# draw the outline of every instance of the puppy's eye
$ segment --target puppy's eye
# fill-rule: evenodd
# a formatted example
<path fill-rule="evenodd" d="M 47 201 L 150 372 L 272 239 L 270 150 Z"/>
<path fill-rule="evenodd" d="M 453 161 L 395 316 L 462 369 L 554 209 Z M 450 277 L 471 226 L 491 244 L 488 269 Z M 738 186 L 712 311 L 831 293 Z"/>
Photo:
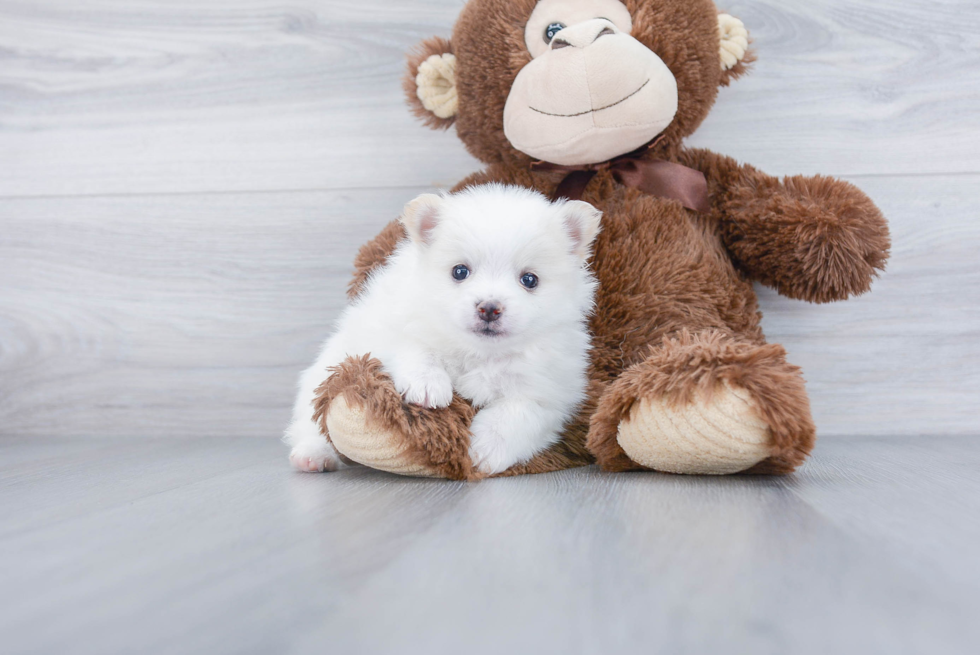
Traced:
<path fill-rule="evenodd" d="M 544 33 L 543 37 L 546 44 L 550 44 L 553 39 L 557 33 L 566 27 L 565 25 L 559 22 L 555 22 L 548 25 Z"/>
<path fill-rule="evenodd" d="M 539 279 L 535 274 L 531 273 L 524 273 L 520 279 L 520 283 L 527 289 L 534 289 L 538 285 Z"/>
<path fill-rule="evenodd" d="M 470 270 L 467 266 L 463 265 L 457 265 L 453 268 L 452 275 L 454 280 L 458 281 L 462 281 L 466 279 L 470 274 Z"/>

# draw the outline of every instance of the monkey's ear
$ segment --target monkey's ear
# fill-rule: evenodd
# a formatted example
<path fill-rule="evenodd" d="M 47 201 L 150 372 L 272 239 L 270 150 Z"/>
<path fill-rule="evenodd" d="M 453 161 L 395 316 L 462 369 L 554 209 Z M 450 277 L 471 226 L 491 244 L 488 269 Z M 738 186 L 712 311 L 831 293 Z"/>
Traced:
<path fill-rule="evenodd" d="M 732 81 L 746 73 L 749 65 L 755 60 L 755 55 L 749 48 L 750 39 L 746 28 L 741 20 L 728 14 L 722 13 L 717 16 L 720 42 L 720 57 L 722 73 L 720 84 L 725 87 Z"/>
<path fill-rule="evenodd" d="M 446 129 L 453 124 L 458 110 L 458 103 L 455 79 L 456 59 L 449 41 L 439 37 L 433 37 L 422 42 L 409 54 L 407 72 L 402 84 L 408 100 L 414 114 L 423 120 L 426 125 L 435 129 Z"/>
<path fill-rule="evenodd" d="M 440 221 L 440 212 L 444 201 L 440 196 L 433 194 L 422 194 L 406 205 L 399 220 L 403 225 L 409 237 L 415 242 L 421 245 L 427 245 L 431 240 L 431 234 Z"/>

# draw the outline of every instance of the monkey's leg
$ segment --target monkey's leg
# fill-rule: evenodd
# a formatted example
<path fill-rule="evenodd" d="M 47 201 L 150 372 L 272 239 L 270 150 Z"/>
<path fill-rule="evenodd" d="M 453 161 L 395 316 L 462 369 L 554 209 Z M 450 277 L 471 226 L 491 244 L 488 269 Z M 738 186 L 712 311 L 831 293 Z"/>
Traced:
<path fill-rule="evenodd" d="M 741 342 L 724 332 L 712 330 L 694 334 L 684 332 L 665 340 L 646 360 L 626 371 L 606 389 L 591 420 L 588 446 L 603 469 L 613 471 L 649 469 L 682 474 L 789 473 L 805 459 L 814 444 L 815 430 L 800 369 L 787 363 L 782 346 Z"/>
<path fill-rule="evenodd" d="M 470 405 L 456 395 L 448 408 L 428 409 L 404 403 L 379 361 L 366 356 L 349 358 L 317 389 L 314 419 L 341 455 L 353 461 L 373 468 L 403 475 L 460 479 L 476 477 L 469 455 L 469 426 L 474 412 Z"/>

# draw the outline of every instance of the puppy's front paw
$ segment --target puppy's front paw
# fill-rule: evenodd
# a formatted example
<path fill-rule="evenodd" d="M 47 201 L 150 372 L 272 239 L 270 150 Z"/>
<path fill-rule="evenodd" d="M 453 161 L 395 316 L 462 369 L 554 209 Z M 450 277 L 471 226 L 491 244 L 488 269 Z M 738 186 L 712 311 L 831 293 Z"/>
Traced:
<path fill-rule="evenodd" d="M 487 475 L 491 475 L 505 471 L 517 462 L 517 458 L 512 455 L 508 450 L 505 438 L 486 421 L 479 421 L 479 412 L 471 425 L 471 444 L 469 453 L 474 466 L 481 472 Z"/>
<path fill-rule="evenodd" d="M 315 441 L 305 441 L 294 446 L 289 456 L 290 464 L 299 471 L 306 472 L 314 472 L 334 471 L 341 467 L 341 461 L 336 451 L 326 440 L 326 439 Z"/>
<path fill-rule="evenodd" d="M 393 376 L 394 385 L 406 402 L 428 408 L 439 408 L 446 407 L 451 403 L 453 396 L 452 382 L 449 376 L 443 369 L 434 368 L 418 369 L 402 375 Z"/>

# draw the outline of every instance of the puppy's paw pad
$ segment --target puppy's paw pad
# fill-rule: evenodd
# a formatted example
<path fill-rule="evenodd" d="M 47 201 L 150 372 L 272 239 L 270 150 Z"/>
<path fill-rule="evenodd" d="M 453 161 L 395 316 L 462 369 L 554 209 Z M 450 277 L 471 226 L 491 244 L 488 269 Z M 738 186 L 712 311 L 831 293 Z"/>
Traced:
<path fill-rule="evenodd" d="M 400 386 L 396 381 L 396 388 L 402 395 L 406 402 L 428 408 L 439 408 L 446 407 L 451 403 L 453 396 L 453 390 L 451 380 L 445 371 L 438 369 L 418 371 L 404 378 Z"/>
<path fill-rule="evenodd" d="M 299 444 L 293 448 L 289 456 L 289 461 L 296 470 L 303 472 L 309 472 L 313 473 L 338 470 L 341 463 L 338 455 L 324 442 L 323 447 L 319 443 L 313 444 Z"/>

